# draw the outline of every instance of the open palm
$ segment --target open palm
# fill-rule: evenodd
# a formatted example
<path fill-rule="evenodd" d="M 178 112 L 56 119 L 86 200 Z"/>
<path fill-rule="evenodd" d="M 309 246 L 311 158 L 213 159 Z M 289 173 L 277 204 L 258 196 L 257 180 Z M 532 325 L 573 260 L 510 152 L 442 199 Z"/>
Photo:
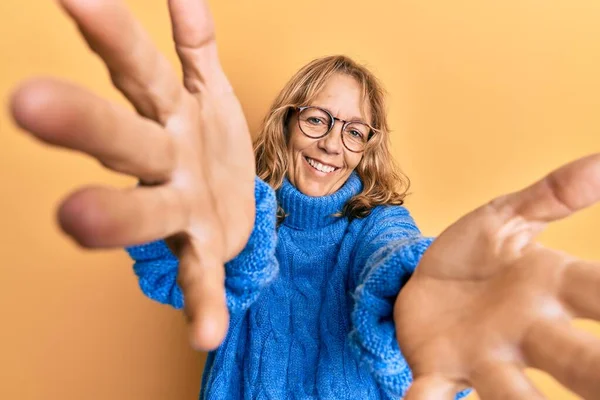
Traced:
<path fill-rule="evenodd" d="M 62 228 L 84 247 L 125 247 L 164 238 L 180 260 L 178 281 L 185 295 L 185 311 L 191 322 L 191 342 L 198 350 L 217 347 L 227 331 L 228 317 L 225 297 L 223 264 L 241 251 L 250 235 L 254 221 L 254 161 L 251 139 L 243 112 L 218 60 L 213 22 L 205 3 L 200 0 L 169 0 L 175 44 L 184 71 L 183 84 L 164 57 L 154 47 L 139 23 L 128 11 L 120 0 L 61 0 L 62 6 L 74 20 L 90 46 L 103 60 L 115 85 L 135 107 L 137 114 L 94 95 L 85 89 L 52 79 L 37 79 L 24 83 L 12 97 L 12 113 L 17 123 L 42 141 L 90 154 L 110 169 L 140 178 L 138 187 L 124 190 L 104 187 L 85 187 L 70 196 L 60 206 L 59 217 Z"/>
<path fill-rule="evenodd" d="M 600 155 L 593 155 L 568 164 L 524 190 L 500 197 L 468 214 L 444 231 L 426 251 L 415 272 L 397 298 L 394 311 L 397 335 L 400 346 L 412 369 L 415 380 L 405 399 L 412 400 L 435 399 L 453 399 L 456 390 L 472 385 L 482 399 L 544 399 L 542 395 L 525 376 L 523 368 L 532 367 L 546 371 L 560 382 L 585 398 L 595 399 L 600 397 L 600 340 L 571 326 L 571 319 L 576 317 L 600 320 L 600 263 L 583 261 L 535 243 L 535 236 L 550 222 L 567 216 L 600 200 Z"/>

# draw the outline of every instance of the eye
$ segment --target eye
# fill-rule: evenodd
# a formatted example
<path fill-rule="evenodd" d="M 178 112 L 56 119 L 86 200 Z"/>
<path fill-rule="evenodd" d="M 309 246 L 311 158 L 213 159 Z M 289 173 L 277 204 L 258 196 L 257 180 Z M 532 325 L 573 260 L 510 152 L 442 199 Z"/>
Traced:
<path fill-rule="evenodd" d="M 308 122 L 313 125 L 319 125 L 324 123 L 325 122 L 321 119 L 316 117 L 309 117 L 305 120 Z"/>
<path fill-rule="evenodd" d="M 352 130 L 349 131 L 350 135 L 358 139 L 362 139 L 364 136 L 360 131 L 352 129 Z"/>

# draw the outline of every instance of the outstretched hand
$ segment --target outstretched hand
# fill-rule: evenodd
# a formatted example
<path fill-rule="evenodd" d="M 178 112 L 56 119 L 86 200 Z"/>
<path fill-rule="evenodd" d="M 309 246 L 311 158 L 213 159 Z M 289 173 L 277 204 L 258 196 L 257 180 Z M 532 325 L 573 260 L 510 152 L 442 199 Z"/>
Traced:
<path fill-rule="evenodd" d="M 59 220 L 64 231 L 85 247 L 125 247 L 165 238 L 180 262 L 178 281 L 185 295 L 185 311 L 191 323 L 191 343 L 197 349 L 215 349 L 226 334 L 228 322 L 224 285 L 224 263 L 241 251 L 251 233 L 255 217 L 254 192 L 255 167 L 251 139 L 243 111 L 219 63 L 212 19 L 204 0 L 169 0 L 175 44 L 184 73 L 184 82 L 180 83 L 176 73 L 151 42 L 148 35 L 120 0 L 61 0 L 61 5 L 76 23 L 92 50 L 100 56 L 108 68 L 113 83 L 135 107 L 137 114 L 96 96 L 87 90 L 55 79 L 35 79 L 21 85 L 12 98 L 12 115 L 18 124 L 42 141 L 88 154 L 110 169 L 139 178 L 140 186 L 124 190 L 106 187 L 85 187 L 70 195 L 59 207 Z"/>
<path fill-rule="evenodd" d="M 530 382 L 522 370 L 526 367 L 533 367 L 547 372 L 568 388 L 587 399 L 600 398 L 600 339 L 573 327 L 570 319 L 577 318 L 600 320 L 600 263 L 585 261 L 545 247 L 534 240 L 549 222 L 563 218 L 600 200 L 600 153 L 569 163 L 524 190 L 500 197 L 466 215 L 443 232 L 425 253 L 415 272 L 397 298 L 394 312 L 398 342 L 413 372 L 415 380 L 405 400 L 453 399 L 456 391 L 468 386 L 474 387 L 481 399 L 544 399 L 543 395 Z"/>

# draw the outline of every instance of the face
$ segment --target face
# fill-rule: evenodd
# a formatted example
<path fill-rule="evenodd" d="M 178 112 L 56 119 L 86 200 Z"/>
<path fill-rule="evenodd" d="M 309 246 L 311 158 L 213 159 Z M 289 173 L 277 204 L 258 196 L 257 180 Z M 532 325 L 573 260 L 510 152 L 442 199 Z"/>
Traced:
<path fill-rule="evenodd" d="M 326 136 L 319 139 L 314 139 L 306 136 L 300 129 L 298 125 L 298 117 L 297 112 L 289 120 L 287 128 L 289 133 L 288 146 L 289 167 L 288 178 L 293 185 L 303 194 L 314 197 L 329 195 L 337 191 L 345 182 L 362 159 L 363 153 L 352 152 L 345 147 L 342 141 L 342 122 L 336 120 L 333 128 Z M 338 74 L 331 77 L 318 95 L 310 105 L 322 108 L 330 112 L 332 116 L 345 121 L 360 121 L 369 124 L 371 119 L 369 107 L 361 103 L 361 88 L 358 82 L 352 77 L 346 75 Z"/>

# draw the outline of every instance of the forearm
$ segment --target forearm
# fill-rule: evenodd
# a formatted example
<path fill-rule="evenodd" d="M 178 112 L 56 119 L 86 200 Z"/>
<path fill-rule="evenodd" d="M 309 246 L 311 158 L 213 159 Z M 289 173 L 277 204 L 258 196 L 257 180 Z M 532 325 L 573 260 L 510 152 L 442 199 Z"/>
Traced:
<path fill-rule="evenodd" d="M 233 313 L 246 310 L 258 297 L 262 289 L 275 279 L 279 271 L 279 265 L 275 256 L 277 240 L 276 223 L 276 215 L 277 205 L 274 192 L 268 185 L 257 178 L 255 194 L 257 207 L 255 224 L 250 238 L 246 246 L 238 256 L 226 264 L 226 278 L 225 282 L 228 308 Z"/>
<path fill-rule="evenodd" d="M 165 242 L 161 240 L 137 246 L 128 247 L 126 249 L 131 258 L 135 261 L 133 267 L 134 272 L 138 278 L 140 288 L 145 295 L 151 299 L 163 304 L 166 304 L 178 309 L 183 308 L 184 301 L 182 291 L 177 283 L 178 265 L 178 260 L 171 252 Z"/>
<path fill-rule="evenodd" d="M 267 184 L 256 178 L 255 184 L 256 215 L 254 228 L 244 249 L 233 259 L 225 264 L 227 303 L 231 312 L 236 312 L 247 308 L 258 296 L 259 291 L 274 279 L 278 271 L 278 264 L 275 258 L 276 234 L 276 202 L 274 192 Z M 133 268 L 139 280 L 140 287 L 146 296 L 158 302 L 170 305 L 176 308 L 182 308 L 184 303 L 184 296 L 177 283 L 178 261 L 164 241 L 160 240 L 138 246 L 133 246 L 126 249 L 135 262 Z"/>
<path fill-rule="evenodd" d="M 397 342 L 395 322 L 393 318 L 394 306 L 397 295 L 412 275 L 426 250 L 434 239 L 418 235 L 390 242 L 370 257 L 355 292 L 355 307 L 351 317 L 353 326 L 350 336 L 352 349 L 362 365 L 370 371 L 385 393 L 391 398 L 399 398 L 405 395 L 413 380 L 412 372 L 401 351 L 402 344 Z M 460 399 L 468 395 L 472 389 L 467 389 L 456 394 L 456 399 Z"/>
<path fill-rule="evenodd" d="M 366 368 L 389 396 L 397 398 L 405 393 L 412 381 L 412 374 L 396 340 L 393 312 L 395 298 L 414 271 L 422 255 L 433 240 L 416 234 L 404 239 L 392 240 L 369 257 L 354 293 L 355 303 L 351 318 L 353 326 L 350 335 L 350 344 L 361 365 Z"/>

